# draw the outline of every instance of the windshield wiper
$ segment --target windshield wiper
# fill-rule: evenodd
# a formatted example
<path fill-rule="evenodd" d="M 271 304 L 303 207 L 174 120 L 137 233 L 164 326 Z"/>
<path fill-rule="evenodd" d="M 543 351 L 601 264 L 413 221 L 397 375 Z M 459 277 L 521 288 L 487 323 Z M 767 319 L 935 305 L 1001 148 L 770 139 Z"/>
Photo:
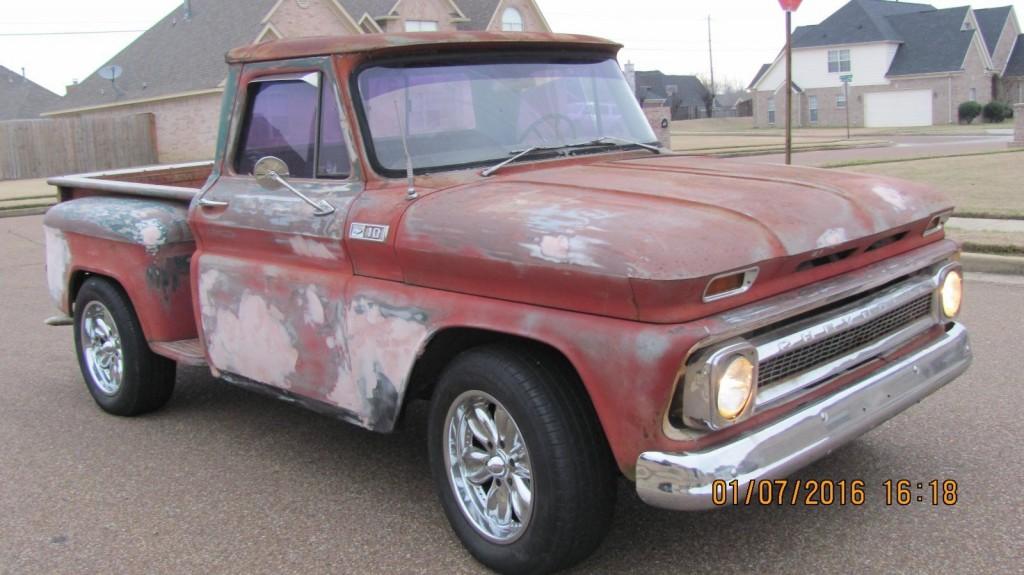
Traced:
<path fill-rule="evenodd" d="M 589 142 L 584 145 L 593 145 L 610 144 L 612 141 L 631 146 L 636 146 L 650 151 L 656 154 L 662 154 L 662 148 L 658 146 L 634 141 L 613 136 L 603 136 Z"/>
<path fill-rule="evenodd" d="M 612 136 L 602 136 L 602 137 L 584 142 L 573 143 L 553 146 L 536 146 L 512 153 L 513 155 L 509 158 L 496 165 L 481 171 L 481 176 L 488 177 L 505 167 L 528 155 L 538 152 L 545 151 L 558 151 L 576 148 L 603 146 L 610 146 L 615 145 L 613 142 L 630 146 L 636 146 L 653 152 L 656 154 L 662 154 L 662 149 L 656 146 L 637 142 Z"/>
<path fill-rule="evenodd" d="M 506 166 L 526 156 L 539 151 L 555 151 L 574 146 L 573 143 L 569 145 L 547 146 L 535 146 L 517 152 L 513 152 L 511 157 L 494 166 L 481 171 L 480 175 L 484 177 L 489 177 Z"/>

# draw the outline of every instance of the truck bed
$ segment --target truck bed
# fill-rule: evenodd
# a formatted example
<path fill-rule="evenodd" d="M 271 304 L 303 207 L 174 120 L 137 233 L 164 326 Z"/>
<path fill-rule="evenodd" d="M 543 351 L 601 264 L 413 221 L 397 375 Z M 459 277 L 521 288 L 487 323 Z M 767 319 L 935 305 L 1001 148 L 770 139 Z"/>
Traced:
<path fill-rule="evenodd" d="M 189 202 L 199 192 L 211 173 L 213 162 L 206 161 L 180 164 L 149 166 L 49 178 L 48 183 L 59 188 L 59 202 L 87 196 L 113 194 L 156 198 Z"/>
<path fill-rule="evenodd" d="M 155 352 L 192 365 L 203 362 L 194 318 L 190 285 L 190 261 L 196 245 L 188 222 L 188 210 L 191 200 L 197 195 L 212 171 L 212 162 L 194 163 L 136 168 L 50 178 L 49 183 L 59 189 L 59 203 L 48 211 L 44 222 L 47 244 L 47 278 L 52 300 L 67 315 L 71 316 L 78 288 L 89 276 L 101 276 L 115 281 L 129 296 L 134 305 L 147 340 Z"/>

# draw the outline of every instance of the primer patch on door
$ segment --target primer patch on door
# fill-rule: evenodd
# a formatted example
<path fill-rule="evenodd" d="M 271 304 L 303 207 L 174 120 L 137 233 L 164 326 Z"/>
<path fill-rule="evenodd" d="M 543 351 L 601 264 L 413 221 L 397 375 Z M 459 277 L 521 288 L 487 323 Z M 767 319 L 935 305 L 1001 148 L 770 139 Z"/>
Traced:
<path fill-rule="evenodd" d="M 354 239 L 363 240 L 384 243 L 387 239 L 389 231 L 389 226 L 385 225 L 379 225 L 360 223 L 355 222 L 351 224 L 349 238 Z"/>

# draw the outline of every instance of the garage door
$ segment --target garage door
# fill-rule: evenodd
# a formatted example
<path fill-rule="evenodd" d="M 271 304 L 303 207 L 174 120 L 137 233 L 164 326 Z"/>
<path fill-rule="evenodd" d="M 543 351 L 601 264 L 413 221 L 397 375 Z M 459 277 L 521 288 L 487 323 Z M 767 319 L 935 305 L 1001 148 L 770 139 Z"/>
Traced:
<path fill-rule="evenodd" d="M 865 127 L 888 127 L 927 126 L 932 125 L 932 93 L 931 90 L 909 91 L 870 93 L 864 95 L 865 121 Z"/>

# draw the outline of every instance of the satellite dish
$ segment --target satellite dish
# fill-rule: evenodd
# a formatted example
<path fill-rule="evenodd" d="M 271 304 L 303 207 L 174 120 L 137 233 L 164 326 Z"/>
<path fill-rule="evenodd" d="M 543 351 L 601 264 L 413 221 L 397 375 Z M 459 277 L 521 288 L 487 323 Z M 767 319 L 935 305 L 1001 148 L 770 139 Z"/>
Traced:
<path fill-rule="evenodd" d="M 111 66 L 106 66 L 100 69 L 98 73 L 101 78 L 108 80 L 112 82 L 121 76 L 123 72 L 123 67 L 116 65 L 109 65 Z"/>

